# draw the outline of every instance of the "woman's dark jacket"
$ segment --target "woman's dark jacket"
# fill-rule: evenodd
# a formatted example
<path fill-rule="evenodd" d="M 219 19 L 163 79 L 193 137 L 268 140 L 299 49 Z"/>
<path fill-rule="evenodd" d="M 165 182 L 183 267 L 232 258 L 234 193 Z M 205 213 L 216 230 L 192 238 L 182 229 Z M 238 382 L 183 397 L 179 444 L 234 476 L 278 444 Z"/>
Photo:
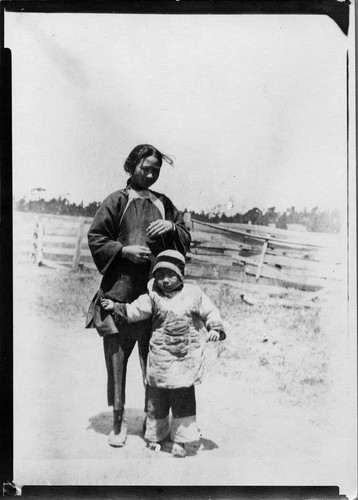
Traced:
<path fill-rule="evenodd" d="M 87 314 L 86 323 L 87 328 L 95 327 L 100 335 L 105 335 L 118 332 L 117 328 L 114 324 L 111 316 L 105 313 L 100 307 L 98 301 L 100 297 L 106 297 L 119 302 L 130 302 L 136 299 L 140 294 L 145 293 L 151 270 L 151 263 L 141 264 L 136 264 L 126 259 L 121 257 L 121 248 L 127 244 L 120 235 L 120 222 L 128 202 L 129 187 L 110 194 L 101 205 L 95 216 L 88 233 L 88 243 L 95 264 L 98 270 L 103 276 L 99 290 L 93 299 Z M 155 239 L 146 242 L 154 257 L 164 249 L 175 249 L 185 255 L 190 247 L 190 234 L 184 223 L 183 216 L 165 195 L 151 191 L 163 204 L 166 220 L 172 221 L 175 225 L 175 229 Z M 137 225 L 137 220 L 132 222 Z"/>

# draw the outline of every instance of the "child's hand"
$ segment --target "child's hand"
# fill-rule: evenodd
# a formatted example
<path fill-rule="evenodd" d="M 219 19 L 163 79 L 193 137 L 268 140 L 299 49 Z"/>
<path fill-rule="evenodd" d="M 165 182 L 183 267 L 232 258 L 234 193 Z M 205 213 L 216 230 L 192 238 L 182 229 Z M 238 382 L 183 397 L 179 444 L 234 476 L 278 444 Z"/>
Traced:
<path fill-rule="evenodd" d="M 220 332 L 219 332 L 215 330 L 210 330 L 208 333 L 207 337 L 207 341 L 218 341 L 220 337 Z"/>
<path fill-rule="evenodd" d="M 100 301 L 102 307 L 107 311 L 113 311 L 114 307 L 114 303 L 112 300 L 104 298 L 101 298 Z"/>

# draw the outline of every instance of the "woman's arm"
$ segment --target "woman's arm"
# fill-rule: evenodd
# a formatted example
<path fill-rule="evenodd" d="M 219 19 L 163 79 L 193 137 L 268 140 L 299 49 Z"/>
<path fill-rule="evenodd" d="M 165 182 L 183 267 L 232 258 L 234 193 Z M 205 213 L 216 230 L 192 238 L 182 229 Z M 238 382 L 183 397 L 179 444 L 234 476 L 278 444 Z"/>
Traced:
<path fill-rule="evenodd" d="M 119 232 L 119 223 L 121 211 L 125 208 L 120 192 L 116 192 L 107 197 L 101 205 L 95 216 L 88 232 L 88 244 L 95 264 L 101 275 L 105 273 L 113 261 L 121 252 L 123 245 L 117 239 Z"/>
<path fill-rule="evenodd" d="M 165 210 L 165 222 L 172 222 L 168 226 L 168 230 L 163 234 L 161 236 L 163 240 L 163 244 L 164 248 L 161 250 L 168 249 L 175 249 L 184 255 L 190 250 L 191 237 L 189 232 L 185 225 L 183 215 L 173 204 L 169 198 L 162 194 L 154 193 L 162 202 Z"/>
<path fill-rule="evenodd" d="M 173 205 L 171 201 L 167 198 L 167 204 L 164 204 L 165 208 L 168 208 L 168 212 L 166 209 L 166 218 L 174 223 L 174 227 L 171 236 L 176 250 L 180 252 L 185 255 L 189 251 L 190 247 L 191 239 L 190 233 L 186 227 L 184 222 L 184 218 L 182 213 Z"/>

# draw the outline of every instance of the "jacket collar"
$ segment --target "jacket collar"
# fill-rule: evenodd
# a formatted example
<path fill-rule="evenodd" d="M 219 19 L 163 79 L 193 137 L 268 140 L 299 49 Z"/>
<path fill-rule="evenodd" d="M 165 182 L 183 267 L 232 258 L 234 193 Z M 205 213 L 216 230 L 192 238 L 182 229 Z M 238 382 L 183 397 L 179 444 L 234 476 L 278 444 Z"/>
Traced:
<path fill-rule="evenodd" d="M 121 193 L 126 196 L 128 196 L 131 188 L 129 185 L 124 188 L 120 190 L 120 194 Z M 149 189 L 147 190 L 150 191 L 152 193 L 158 198 L 162 200 L 164 196 L 163 195 L 163 194 L 153 191 Z"/>
<path fill-rule="evenodd" d="M 126 188 L 120 190 L 120 192 L 126 196 L 128 196 L 129 191 L 130 187 L 128 186 L 124 187 Z"/>

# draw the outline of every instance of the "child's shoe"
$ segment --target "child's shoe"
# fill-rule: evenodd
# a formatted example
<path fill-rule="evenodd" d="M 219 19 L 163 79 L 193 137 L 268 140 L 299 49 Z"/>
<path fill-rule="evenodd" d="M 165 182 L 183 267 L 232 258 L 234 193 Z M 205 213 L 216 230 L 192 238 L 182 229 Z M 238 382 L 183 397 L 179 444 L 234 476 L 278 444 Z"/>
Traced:
<path fill-rule="evenodd" d="M 178 443 L 174 442 L 172 449 L 172 455 L 175 457 L 183 458 L 185 457 L 187 453 L 186 452 L 185 447 L 183 443 Z"/>
<path fill-rule="evenodd" d="M 164 451 L 168 451 L 164 448 L 166 448 L 170 441 L 170 436 L 168 433 L 168 436 L 160 441 L 159 442 L 147 441 L 147 447 L 152 451 L 158 452 L 162 450 Z"/>
<path fill-rule="evenodd" d="M 152 451 L 159 452 L 161 449 L 161 444 L 156 442 L 148 442 L 147 447 Z"/>

